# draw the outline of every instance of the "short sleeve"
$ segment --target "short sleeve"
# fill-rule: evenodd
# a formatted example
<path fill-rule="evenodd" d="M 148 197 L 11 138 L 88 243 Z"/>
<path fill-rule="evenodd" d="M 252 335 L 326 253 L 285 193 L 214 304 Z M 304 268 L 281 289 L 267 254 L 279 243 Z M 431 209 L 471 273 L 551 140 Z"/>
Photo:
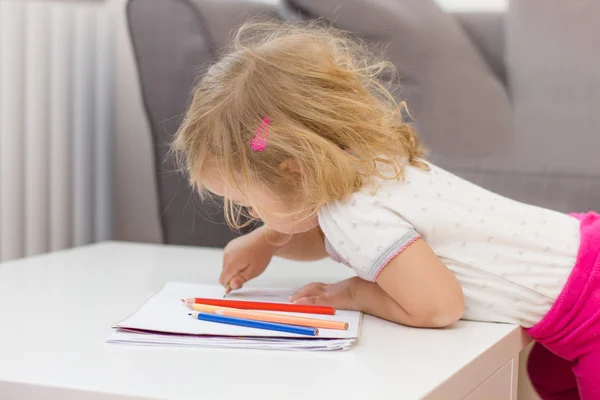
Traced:
<path fill-rule="evenodd" d="M 322 208 L 319 213 L 319 224 L 325 236 L 325 247 L 331 258 L 350 267 L 363 279 L 374 282 L 379 274 L 392 259 L 421 237 L 412 225 L 388 204 L 389 200 L 380 195 L 360 192 L 355 194 L 346 202 L 337 202 L 329 204 Z"/>

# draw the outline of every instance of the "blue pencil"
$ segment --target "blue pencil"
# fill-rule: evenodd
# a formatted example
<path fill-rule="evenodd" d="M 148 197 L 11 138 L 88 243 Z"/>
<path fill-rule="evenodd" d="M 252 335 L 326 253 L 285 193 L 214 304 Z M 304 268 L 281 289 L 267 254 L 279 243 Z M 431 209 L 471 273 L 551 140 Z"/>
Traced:
<path fill-rule="evenodd" d="M 251 328 L 269 330 L 311 336 L 318 336 L 318 329 L 314 328 L 290 325 L 286 324 L 275 323 L 253 320 L 231 317 L 210 313 L 194 312 L 188 314 L 200 320 L 212 322 L 247 327 Z"/>

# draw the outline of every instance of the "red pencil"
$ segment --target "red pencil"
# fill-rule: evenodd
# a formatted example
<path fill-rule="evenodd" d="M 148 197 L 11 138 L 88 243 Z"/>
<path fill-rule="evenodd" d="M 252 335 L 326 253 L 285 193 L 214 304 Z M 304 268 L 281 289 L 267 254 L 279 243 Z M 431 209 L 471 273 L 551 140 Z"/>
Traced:
<path fill-rule="evenodd" d="M 189 305 L 194 304 L 192 303 L 232 308 L 254 310 L 261 310 L 285 312 L 290 312 L 316 314 L 333 315 L 335 314 L 335 308 L 324 306 L 277 303 L 246 301 L 221 299 L 203 298 L 189 298 L 187 299 L 181 299 Z"/>

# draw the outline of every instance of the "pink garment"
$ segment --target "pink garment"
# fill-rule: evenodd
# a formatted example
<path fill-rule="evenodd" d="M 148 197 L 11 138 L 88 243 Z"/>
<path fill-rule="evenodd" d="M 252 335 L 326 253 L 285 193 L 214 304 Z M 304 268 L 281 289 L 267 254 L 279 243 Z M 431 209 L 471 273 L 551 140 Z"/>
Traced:
<path fill-rule="evenodd" d="M 544 400 L 569 400 L 573 399 L 600 400 L 600 215 L 592 212 L 585 214 L 574 214 L 581 222 L 581 239 L 577 261 L 564 288 L 549 312 L 539 323 L 526 331 L 538 342 L 532 351 L 528 364 L 528 369 L 533 385 Z"/>

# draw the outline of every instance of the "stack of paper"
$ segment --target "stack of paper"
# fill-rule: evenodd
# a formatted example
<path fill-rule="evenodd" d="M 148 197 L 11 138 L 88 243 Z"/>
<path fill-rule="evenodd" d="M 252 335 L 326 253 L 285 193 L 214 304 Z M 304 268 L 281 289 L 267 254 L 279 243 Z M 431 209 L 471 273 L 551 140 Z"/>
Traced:
<path fill-rule="evenodd" d="M 117 324 L 107 342 L 112 343 L 158 346 L 215 347 L 312 351 L 321 350 L 347 350 L 359 336 L 361 313 L 354 311 L 337 310 L 335 315 L 322 315 L 289 313 L 292 315 L 348 322 L 348 330 L 319 329 L 319 335 L 314 337 L 201 321 L 188 316 L 190 310 L 181 302 L 181 298 L 223 298 L 223 289 L 216 285 L 209 285 L 182 283 L 168 283 L 160 292 L 148 298 L 134 314 Z M 247 288 L 228 294 L 228 299 L 285 303 L 291 294 L 292 290 Z"/>

